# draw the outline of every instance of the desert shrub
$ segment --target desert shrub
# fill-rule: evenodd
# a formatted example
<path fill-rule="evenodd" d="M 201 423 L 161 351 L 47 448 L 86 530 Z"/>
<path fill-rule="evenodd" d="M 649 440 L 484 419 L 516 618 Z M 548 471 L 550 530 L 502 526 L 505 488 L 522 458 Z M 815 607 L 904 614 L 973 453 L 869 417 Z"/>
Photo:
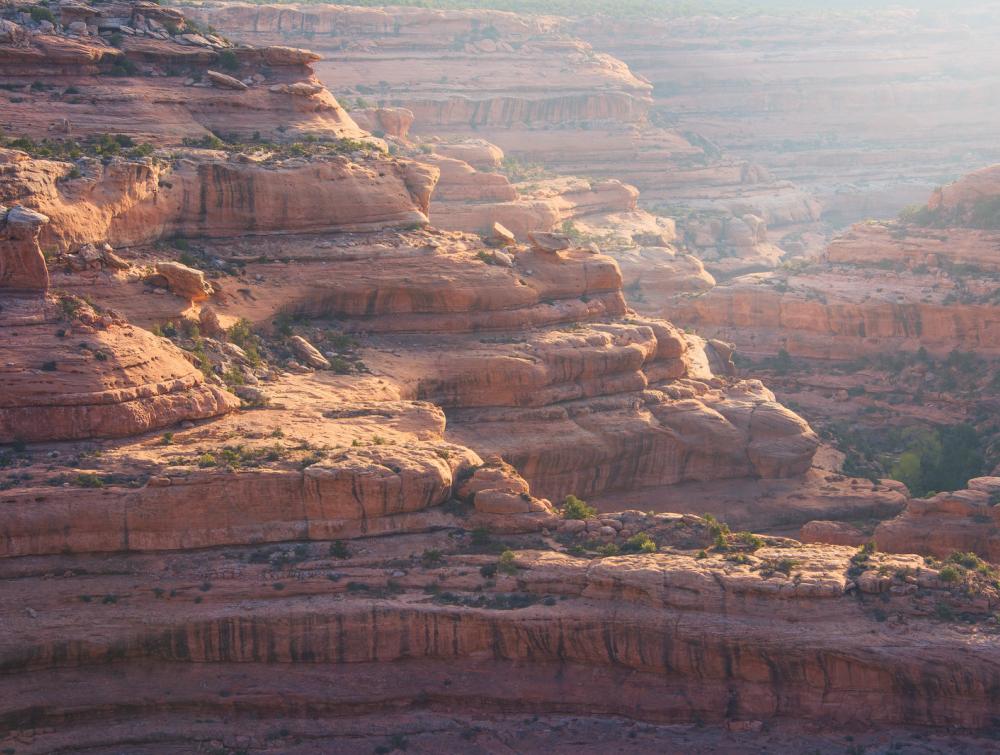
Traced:
<path fill-rule="evenodd" d="M 508 549 L 502 552 L 500 555 L 498 563 L 498 569 L 501 573 L 509 575 L 515 575 L 517 572 L 517 567 L 515 561 L 516 558 L 514 552 Z"/>
<path fill-rule="evenodd" d="M 424 567 L 428 568 L 440 565 L 443 561 L 443 555 L 441 551 L 437 549 L 426 549 L 421 556 L 421 562 Z"/>
<path fill-rule="evenodd" d="M 240 347 L 247 355 L 248 359 L 253 366 L 259 366 L 262 360 L 260 349 L 260 339 L 253 331 L 251 323 L 246 318 L 240 318 L 227 332 L 228 340 L 232 343 Z"/>
<path fill-rule="evenodd" d="M 628 553 L 655 553 L 658 549 L 654 541 L 647 533 L 643 532 L 628 538 L 622 548 L 622 551 Z"/>
<path fill-rule="evenodd" d="M 733 537 L 739 543 L 748 547 L 754 551 L 764 546 L 764 540 L 760 537 L 748 531 L 737 532 Z"/>
<path fill-rule="evenodd" d="M 329 556 L 339 559 L 346 559 L 350 557 L 350 553 L 347 544 L 343 541 L 335 541 L 330 544 L 328 552 Z"/>
<path fill-rule="evenodd" d="M 940 569 L 938 577 L 941 581 L 948 583 L 953 583 L 959 581 L 961 578 L 961 571 L 956 566 L 948 565 Z"/>
<path fill-rule="evenodd" d="M 564 519 L 568 519 L 583 520 L 597 516 L 597 509 L 571 494 L 565 498 L 562 509 L 562 514 Z"/>
<path fill-rule="evenodd" d="M 977 431 L 971 425 L 962 424 L 935 428 L 908 428 L 903 434 L 905 449 L 890 471 L 892 478 L 905 484 L 913 496 L 922 497 L 936 491 L 949 491 L 963 488 L 969 479 L 981 474 L 984 464 L 981 440 Z"/>
<path fill-rule="evenodd" d="M 30 16 L 32 20 L 37 23 L 44 21 L 48 21 L 53 24 L 57 23 L 54 15 L 49 8 L 39 5 L 35 5 L 30 8 Z"/>
<path fill-rule="evenodd" d="M 219 53 L 218 60 L 219 66 L 226 71 L 233 72 L 239 69 L 239 59 L 233 50 L 224 50 Z"/>

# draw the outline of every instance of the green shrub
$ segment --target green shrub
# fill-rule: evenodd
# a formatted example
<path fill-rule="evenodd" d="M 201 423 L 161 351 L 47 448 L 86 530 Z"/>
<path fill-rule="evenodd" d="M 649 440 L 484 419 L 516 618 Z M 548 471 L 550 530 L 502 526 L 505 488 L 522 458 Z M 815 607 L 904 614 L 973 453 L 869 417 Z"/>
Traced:
<path fill-rule="evenodd" d="M 32 21 L 38 23 L 42 21 L 48 21 L 53 24 L 57 23 L 55 16 L 50 9 L 39 5 L 35 5 L 30 8 L 30 14 Z"/>
<path fill-rule="evenodd" d="M 962 575 L 959 569 L 956 566 L 948 565 L 940 569 L 938 577 L 942 582 L 951 583 L 959 581 Z"/>
<path fill-rule="evenodd" d="M 648 534 L 643 532 L 628 538 L 622 549 L 623 552 L 630 553 L 653 553 L 657 552 L 658 548 L 654 540 Z"/>
<path fill-rule="evenodd" d="M 598 514 L 595 507 L 591 506 L 584 501 L 571 494 L 566 497 L 562 509 L 563 519 L 583 520 L 594 517 Z"/>
<path fill-rule="evenodd" d="M 517 574 L 517 567 L 515 561 L 516 557 L 514 553 L 509 549 L 502 552 L 499 558 L 498 564 L 498 568 L 501 573 L 509 575 L 513 575 Z"/>
<path fill-rule="evenodd" d="M 92 488 L 100 488 L 104 487 L 104 480 L 98 475 L 91 473 L 79 473 L 73 480 L 73 484 L 79 487 Z"/>
<path fill-rule="evenodd" d="M 235 52 L 231 50 L 224 50 L 219 53 L 218 59 L 219 65 L 225 71 L 233 72 L 239 69 L 239 60 Z"/>
<path fill-rule="evenodd" d="M 891 477 L 905 484 L 914 497 L 923 497 L 935 491 L 947 491 L 962 489 L 969 479 L 979 475 L 984 469 L 983 442 L 975 428 L 967 424 L 933 428 L 908 428 L 903 433 L 905 449 L 891 470 Z M 962 357 L 956 356 L 956 361 Z"/>
<path fill-rule="evenodd" d="M 240 347 L 246 354 L 252 366 L 256 367 L 261 363 L 262 359 L 260 352 L 260 339 L 253 331 L 251 323 L 244 318 L 240 318 L 227 332 L 228 340 L 232 343 Z"/>
<path fill-rule="evenodd" d="M 971 552 L 955 552 L 948 559 L 949 562 L 956 564 L 968 569 L 978 569 L 986 565 L 984 561 L 977 555 Z"/>
<path fill-rule="evenodd" d="M 743 545 L 748 546 L 752 551 L 756 551 L 765 545 L 764 539 L 748 531 L 735 533 L 734 538 Z"/>
<path fill-rule="evenodd" d="M 441 551 L 437 549 L 426 549 L 421 556 L 421 563 L 425 568 L 429 568 L 440 565 L 443 561 L 443 555 Z"/>

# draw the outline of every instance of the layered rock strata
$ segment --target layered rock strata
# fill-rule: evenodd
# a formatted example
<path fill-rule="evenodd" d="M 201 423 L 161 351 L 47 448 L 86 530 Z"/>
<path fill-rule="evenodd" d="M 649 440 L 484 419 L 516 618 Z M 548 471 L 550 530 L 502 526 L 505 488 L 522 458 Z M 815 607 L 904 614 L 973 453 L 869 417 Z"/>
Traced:
<path fill-rule="evenodd" d="M 654 84 L 652 113 L 664 115 L 678 130 L 698 133 L 725 151 L 769 168 L 778 179 L 791 180 L 820 198 L 827 217 L 836 224 L 853 223 L 869 217 L 891 216 L 910 203 L 920 201 L 938 183 L 1000 159 L 989 124 L 996 116 L 996 51 L 993 43 L 997 22 L 989 3 L 975 3 L 951 12 L 904 3 L 892 8 L 795 9 L 749 14 L 701 14 L 682 19 L 640 11 L 635 15 L 573 19 L 571 32 L 625 61 L 633 72 Z"/>
<path fill-rule="evenodd" d="M 998 168 L 984 169 L 935 193 L 926 207 L 895 221 L 861 223 L 831 242 L 818 262 L 793 269 L 741 276 L 700 296 L 678 297 L 671 316 L 703 333 L 736 342 L 748 354 L 775 354 L 782 349 L 794 356 L 845 361 L 891 349 L 945 354 L 952 350 L 995 353 L 1000 344 L 994 322 L 996 233 L 991 208 L 996 200 Z"/>
<path fill-rule="evenodd" d="M 816 227 L 821 205 L 789 181 L 779 181 L 758 165 L 722 154 L 714 144 L 691 133 L 657 126 L 648 116 L 652 90 L 646 80 L 633 74 L 621 61 L 582 41 L 566 19 L 478 10 L 446 11 L 412 8 L 361 8 L 333 5 L 252 6 L 221 3 L 198 9 L 195 14 L 236 38 L 257 44 L 308 44 L 325 54 L 316 74 L 341 97 L 405 108 L 415 114 L 412 133 L 486 138 L 521 163 L 539 163 L 559 173 L 621 180 L 639 187 L 647 203 L 669 205 L 669 213 L 700 221 L 701 212 L 709 209 L 738 224 L 745 214 L 756 215 L 786 236 Z M 729 254 L 723 234 L 710 245 Z"/>
<path fill-rule="evenodd" d="M 312 718 L 331 724 L 312 747 L 338 747 L 336 721 L 382 717 L 386 709 L 447 710 L 456 715 L 586 712 L 590 717 L 623 714 L 663 723 L 693 721 L 752 732 L 783 718 L 804 716 L 853 730 L 869 726 L 946 726 L 985 731 L 995 724 L 989 693 L 1000 674 L 992 628 L 981 619 L 996 604 L 995 592 L 973 600 L 953 589 L 917 556 L 874 556 L 852 577 L 851 547 L 783 545 L 762 548 L 741 564 L 676 552 L 588 560 L 549 551 L 518 549 L 511 570 L 486 583 L 479 570 L 496 564 L 496 556 L 449 554 L 432 563 L 409 554 L 445 539 L 400 537 L 389 542 L 359 541 L 347 559 L 332 558 L 316 546 L 295 551 L 255 548 L 170 555 L 52 559 L 71 576 L 42 580 L 30 559 L 3 563 L 5 587 L 23 609 L 12 614 L 0 648 L 6 689 L 0 713 L 7 739 L 26 752 L 41 752 L 69 744 L 155 746 L 156 742 L 190 747 L 216 734 L 219 727 L 191 722 L 192 712 L 243 731 L 243 746 L 281 748 Z M 968 613 L 975 633 L 962 632 L 935 617 L 939 606 Z M 80 622 L 99 623 L 103 632 L 83 643 L 77 640 Z M 118 712 L 128 709 L 132 723 L 123 730 Z M 789 575 L 773 567 L 788 561 Z"/>

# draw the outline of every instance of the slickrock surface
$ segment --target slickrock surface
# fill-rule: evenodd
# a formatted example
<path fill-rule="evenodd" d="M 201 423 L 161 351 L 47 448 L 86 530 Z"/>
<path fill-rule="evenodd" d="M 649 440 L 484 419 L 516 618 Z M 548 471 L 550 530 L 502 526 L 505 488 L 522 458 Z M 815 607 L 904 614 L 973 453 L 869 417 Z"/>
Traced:
<path fill-rule="evenodd" d="M 0 443 L 130 436 L 188 420 L 212 417 L 237 408 L 240 400 L 221 388 L 206 383 L 202 375 L 175 346 L 110 314 L 97 314 L 81 301 L 71 299 L 7 297 L 0 292 L 0 385 Z"/>

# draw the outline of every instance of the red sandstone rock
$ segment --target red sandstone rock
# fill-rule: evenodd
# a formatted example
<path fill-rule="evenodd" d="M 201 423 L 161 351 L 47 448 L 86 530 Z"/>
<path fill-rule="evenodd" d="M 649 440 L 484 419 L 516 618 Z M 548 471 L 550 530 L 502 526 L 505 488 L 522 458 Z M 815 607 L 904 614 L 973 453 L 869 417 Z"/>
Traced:
<path fill-rule="evenodd" d="M 207 283 L 203 272 L 189 267 L 178 262 L 158 262 L 155 268 L 156 273 L 166 279 L 167 287 L 176 295 L 191 302 L 197 302 L 202 301 L 210 297 L 213 291 L 211 285 Z"/>
<path fill-rule="evenodd" d="M 800 533 L 800 539 L 807 543 L 824 543 L 836 545 L 859 546 L 872 539 L 857 528 L 845 522 L 821 521 L 811 521 L 802 526 Z"/>
<path fill-rule="evenodd" d="M 38 242 L 41 229 L 48 221 L 47 217 L 37 212 L 20 207 L 8 209 L 0 205 L 0 289 L 19 291 L 45 291 L 48 287 L 48 273 L 44 258 Z"/>
<path fill-rule="evenodd" d="M 130 436 L 187 420 L 217 416 L 237 407 L 236 397 L 205 382 L 200 372 L 173 346 L 139 328 L 117 321 L 92 326 L 93 314 L 81 301 L 4 297 L 0 319 L 0 385 L 0 443 Z M 77 314 L 68 315 L 72 307 L 77 307 Z"/>
<path fill-rule="evenodd" d="M 1000 508 L 993 502 L 1000 491 L 1000 478 L 986 477 L 970 480 L 966 490 L 940 493 L 928 499 L 910 499 L 906 508 L 897 518 L 880 523 L 875 531 L 875 540 L 879 548 L 891 552 L 907 551 L 929 554 L 943 559 L 956 552 L 972 552 L 992 562 L 1000 561 Z"/>

